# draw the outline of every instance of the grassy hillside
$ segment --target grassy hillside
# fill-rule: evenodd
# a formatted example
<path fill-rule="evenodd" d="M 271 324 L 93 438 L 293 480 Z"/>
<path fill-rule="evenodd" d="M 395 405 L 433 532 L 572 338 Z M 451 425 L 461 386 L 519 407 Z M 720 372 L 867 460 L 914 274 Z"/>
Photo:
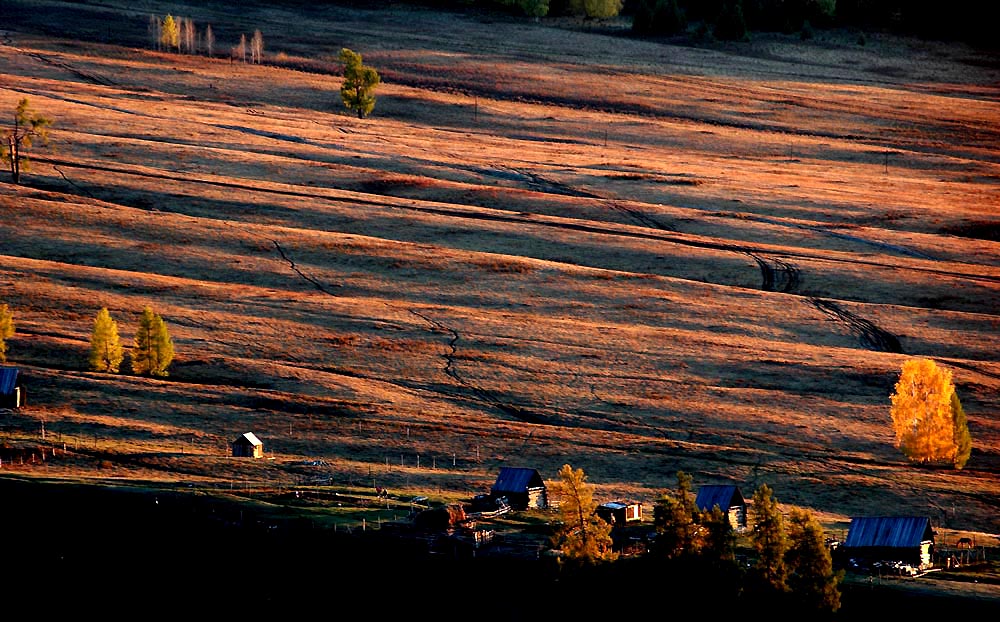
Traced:
<path fill-rule="evenodd" d="M 861 47 L 849 33 L 823 32 L 810 41 L 770 34 L 748 43 L 687 45 L 632 39 L 625 28 L 593 31 L 482 13 L 453 13 L 389 4 L 375 10 L 336 6 L 273 9 L 264 4 L 10 1 L 0 8 L 0 110 L 12 111 L 22 96 L 55 121 L 50 148 L 33 148 L 33 168 L 20 187 L 0 182 L 0 297 L 16 314 L 7 357 L 24 372 L 29 406 L 0 416 L 1 473 L 248 492 L 310 486 L 385 487 L 395 493 L 460 498 L 487 491 L 501 465 L 529 466 L 551 479 L 565 462 L 586 472 L 601 501 L 625 497 L 649 504 L 685 470 L 700 484 L 737 483 L 747 495 L 766 482 L 783 505 L 809 508 L 835 531 L 856 515 L 927 514 L 940 530 L 1000 534 L 1000 361 L 1000 216 L 1000 73 L 994 60 L 964 47 L 873 36 Z M 962 471 L 910 466 L 893 445 L 888 399 L 904 360 L 930 357 L 953 372 L 974 441 L 973 457 Z M 128 344 L 145 304 L 163 315 L 177 354 L 167 379 L 93 373 L 86 368 L 90 334 L 96 311 L 107 306 Z M 373 116 L 359 121 L 339 103 L 336 53 L 344 46 L 359 52 L 383 77 Z M 152 11 L 184 16 L 215 31 L 217 58 L 156 51 L 145 30 Z M 257 28 L 265 35 L 264 64 L 232 62 L 228 49 Z M 248 430 L 264 441 L 266 461 L 227 458 L 229 442 Z"/>

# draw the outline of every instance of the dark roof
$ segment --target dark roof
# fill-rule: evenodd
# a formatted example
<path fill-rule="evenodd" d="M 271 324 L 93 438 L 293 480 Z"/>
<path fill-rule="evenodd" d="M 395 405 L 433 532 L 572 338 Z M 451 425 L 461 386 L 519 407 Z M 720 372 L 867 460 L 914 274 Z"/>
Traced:
<path fill-rule="evenodd" d="M 853 517 L 847 537 L 844 543 L 844 547 L 884 547 L 901 548 L 918 547 L 922 541 L 933 540 L 933 531 L 928 517 Z"/>
<path fill-rule="evenodd" d="M 18 367 L 0 366 L 0 395 L 8 395 L 13 393 L 17 385 Z"/>
<path fill-rule="evenodd" d="M 704 511 L 710 511 L 714 506 L 718 505 L 724 512 L 728 511 L 731 507 L 738 505 L 745 505 L 745 501 L 743 496 L 738 487 L 734 485 L 706 485 L 700 487 L 698 491 L 695 503 L 699 510 Z"/>
<path fill-rule="evenodd" d="M 544 486 L 543 480 L 536 469 L 516 467 L 502 467 L 500 472 L 492 488 L 493 492 L 525 492 L 528 488 Z"/>

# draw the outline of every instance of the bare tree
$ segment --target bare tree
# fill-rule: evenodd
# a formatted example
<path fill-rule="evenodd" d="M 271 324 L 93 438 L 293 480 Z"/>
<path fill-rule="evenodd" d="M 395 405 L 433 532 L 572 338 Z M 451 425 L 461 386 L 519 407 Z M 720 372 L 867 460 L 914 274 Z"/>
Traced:
<path fill-rule="evenodd" d="M 184 40 L 188 53 L 192 54 L 196 53 L 195 28 L 192 18 L 184 18 L 182 33 L 182 37 Z"/>
<path fill-rule="evenodd" d="M 260 64 L 262 61 L 263 46 L 264 47 L 262 32 L 259 29 L 254 31 L 251 42 L 251 58 L 253 63 Z"/>
<path fill-rule="evenodd" d="M 204 47 L 206 51 L 207 56 L 212 57 L 214 52 L 214 48 L 215 40 L 211 25 L 207 25 L 204 34 Z"/>
<path fill-rule="evenodd" d="M 162 50 L 162 21 L 157 15 L 149 15 L 148 33 L 154 45 L 157 50 Z"/>
<path fill-rule="evenodd" d="M 241 34 L 240 37 L 239 43 L 237 47 L 237 55 L 244 64 L 246 62 L 247 42 L 245 34 Z"/>

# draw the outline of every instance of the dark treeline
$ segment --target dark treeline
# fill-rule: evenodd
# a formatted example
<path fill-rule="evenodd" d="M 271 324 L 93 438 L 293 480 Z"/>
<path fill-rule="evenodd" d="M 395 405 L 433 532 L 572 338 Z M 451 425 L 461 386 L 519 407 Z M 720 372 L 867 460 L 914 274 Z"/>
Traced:
<path fill-rule="evenodd" d="M 620 15 L 640 19 L 645 11 L 663 15 L 678 10 L 684 27 L 706 27 L 711 33 L 721 21 L 725 29 L 728 21 L 742 18 L 747 32 L 775 32 L 796 33 L 806 29 L 835 27 L 854 28 L 864 31 L 881 31 L 936 40 L 955 40 L 990 48 L 1000 48 L 1000 38 L 994 33 L 1000 26 L 1000 3 L 977 0 L 955 0 L 945 3 L 928 0 L 623 0 Z M 551 17 L 573 15 L 575 0 L 428 0 L 408 0 L 413 4 L 453 10 L 478 9 L 492 10 L 524 15 L 528 6 L 547 5 L 544 15 Z M 376 9 L 391 3 L 375 1 L 330 0 L 308 4 L 331 4 Z M 302 5 L 303 0 L 277 0 L 271 4 Z"/>
<path fill-rule="evenodd" d="M 559 569 L 550 558 L 462 557 L 429 553 L 425 542 L 381 537 L 381 529 L 349 533 L 317 527 L 307 517 L 289 518 L 267 503 L 184 490 L 173 491 L 41 481 L 0 476 L 0 529 L 5 535 L 0 575 L 5 614 L 32 613 L 46 619 L 91 612 L 106 616 L 148 617 L 228 615 L 244 609 L 256 615 L 289 619 L 302 615 L 369 620 L 412 619 L 441 615 L 486 622 L 521 620 L 587 619 L 608 608 L 622 607 L 629 615 L 646 617 L 683 607 L 712 607 L 706 611 L 759 611 L 774 619 L 802 619 L 791 601 L 756 599 L 715 566 L 672 562 L 641 556 L 591 568 Z M 868 620 L 877 611 L 905 617 L 979 619 L 991 612 L 990 603 L 864 586 L 844 588 L 841 610 L 827 619 Z"/>

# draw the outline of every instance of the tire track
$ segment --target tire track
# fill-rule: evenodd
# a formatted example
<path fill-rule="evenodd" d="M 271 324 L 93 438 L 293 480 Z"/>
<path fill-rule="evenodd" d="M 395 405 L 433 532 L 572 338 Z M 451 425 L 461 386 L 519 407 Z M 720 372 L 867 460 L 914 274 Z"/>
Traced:
<path fill-rule="evenodd" d="M 759 266 L 762 276 L 761 290 L 785 293 L 792 293 L 797 289 L 800 279 L 800 274 L 797 268 L 783 260 L 764 256 L 749 251 L 745 253 L 752 258 Z"/>
<path fill-rule="evenodd" d="M 808 297 L 809 303 L 827 315 L 848 325 L 852 332 L 857 335 L 864 346 L 877 351 L 896 353 L 904 353 L 897 337 L 891 333 L 880 328 L 873 323 L 844 309 L 832 301 L 813 297 Z"/>

